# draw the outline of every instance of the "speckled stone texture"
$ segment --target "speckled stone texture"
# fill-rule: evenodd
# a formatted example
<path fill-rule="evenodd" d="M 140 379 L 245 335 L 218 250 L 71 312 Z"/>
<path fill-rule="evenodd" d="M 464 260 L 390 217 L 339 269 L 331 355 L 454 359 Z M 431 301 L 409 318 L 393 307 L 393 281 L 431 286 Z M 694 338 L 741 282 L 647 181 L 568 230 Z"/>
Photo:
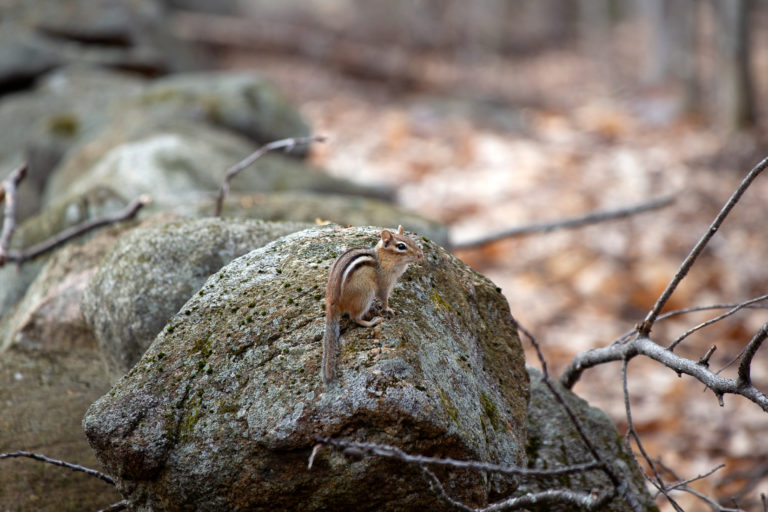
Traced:
<path fill-rule="evenodd" d="M 390 302 L 397 315 L 372 330 L 343 323 L 339 382 L 325 391 L 319 377 L 324 325 L 324 288 L 332 261 L 347 247 L 375 245 L 380 229 L 325 226 L 294 233 L 236 259 L 211 277 L 169 322 L 134 368 L 90 408 L 84 420 L 84 430 L 101 463 L 117 480 L 118 488 L 136 510 L 378 510 L 443 510 L 418 471 L 400 464 L 370 459 L 355 459 L 325 450 L 319 454 L 311 471 L 306 466 L 315 439 L 326 436 L 397 445 L 412 453 L 515 464 L 523 463 L 529 391 L 523 353 L 506 301 L 495 285 L 427 239 L 417 238 L 426 258 L 410 267 L 395 287 Z M 463 471 L 441 472 L 450 495 L 480 506 L 499 493 L 511 492 L 514 483 Z"/>

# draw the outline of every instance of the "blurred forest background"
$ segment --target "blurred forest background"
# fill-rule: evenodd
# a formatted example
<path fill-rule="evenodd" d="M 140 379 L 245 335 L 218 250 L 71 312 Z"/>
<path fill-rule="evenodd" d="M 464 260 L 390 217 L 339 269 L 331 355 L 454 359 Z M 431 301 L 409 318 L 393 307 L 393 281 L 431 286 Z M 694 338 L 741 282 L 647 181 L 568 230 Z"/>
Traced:
<path fill-rule="evenodd" d="M 581 351 L 608 344 L 632 328 L 652 306 L 687 254 L 748 170 L 768 153 L 768 0 L 402 0 L 386 2 L 370 0 L 164 0 L 169 12 L 168 34 L 193 47 L 202 68 L 257 70 L 279 87 L 327 142 L 312 146 L 310 160 L 337 176 L 394 189 L 401 205 L 449 225 L 457 255 L 502 288 L 514 316 L 538 337 L 555 376 Z M 761 493 L 768 493 L 768 417 L 754 404 L 735 396 L 726 397 L 724 408 L 701 384 L 639 357 L 628 368 L 633 420 L 649 453 L 683 478 L 695 477 L 724 462 L 725 468 L 692 486 L 728 505 L 758 510 Z M 673 297 L 668 309 L 737 302 L 768 293 L 767 176 L 754 183 Z M 734 359 L 766 318 L 765 309 L 748 309 L 689 337 L 677 353 L 696 361 L 714 344 L 718 345 L 709 364 L 731 378 L 735 373 Z M 482 246 L 459 248 L 468 242 L 500 230 L 637 205 L 671 197 L 670 205 L 628 218 L 578 229 L 515 237 Z M 619 363 L 588 370 L 574 391 L 609 414 L 623 433 L 626 427 Z M 669 319 L 654 326 L 653 339 L 669 340 L 716 314 L 704 312 Z M 753 361 L 752 374 L 756 387 L 768 390 L 768 358 L 764 350 Z M 694 496 L 679 496 L 685 510 L 707 510 Z M 144 66 L 131 70 L 151 77 L 168 71 Z"/>
<path fill-rule="evenodd" d="M 580 351 L 610 343 L 640 321 L 746 172 L 768 153 L 766 126 L 768 79 L 768 11 L 767 1 L 640 0 L 416 1 L 233 1 L 228 4 L 173 0 L 179 9 L 172 30 L 179 38 L 199 43 L 216 67 L 258 69 L 278 84 L 329 142 L 313 146 L 312 160 L 334 173 L 366 183 L 395 187 L 401 204 L 448 224 L 456 245 L 499 230 L 639 204 L 668 196 L 675 200 L 668 207 L 623 220 L 575 230 L 529 235 L 457 252 L 460 257 L 501 286 L 516 317 L 537 335 L 556 374 Z M 651 361 L 637 359 L 628 368 L 634 422 L 650 454 L 684 478 L 704 473 L 723 462 L 727 467 L 693 486 L 727 505 L 757 509 L 761 493 L 768 493 L 768 419 L 754 404 L 729 396 L 723 408 L 702 386 Z M 767 293 L 768 279 L 766 223 L 768 184 L 764 177 L 753 185 L 673 298 L 669 309 L 740 301 Z M 711 366 L 732 377 L 736 366 L 727 367 L 766 318 L 762 310 L 750 310 L 695 334 L 677 350 L 695 361 L 716 343 Z M 622 432 L 626 427 L 619 363 L 590 370 L 575 391 L 610 414 Z M 715 314 L 706 312 L 667 320 L 654 328 L 655 339 L 671 339 Z M 768 360 L 763 353 L 752 364 L 758 388 L 768 389 Z M 686 510 L 708 509 L 693 497 L 679 497 Z"/>

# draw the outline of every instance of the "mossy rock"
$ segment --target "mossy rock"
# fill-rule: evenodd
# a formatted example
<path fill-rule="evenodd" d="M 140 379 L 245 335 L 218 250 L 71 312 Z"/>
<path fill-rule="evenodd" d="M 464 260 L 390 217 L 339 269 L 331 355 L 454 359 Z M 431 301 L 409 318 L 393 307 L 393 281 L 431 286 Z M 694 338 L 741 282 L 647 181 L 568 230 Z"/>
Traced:
<path fill-rule="evenodd" d="M 135 364 L 168 320 L 200 287 L 208 277 L 233 259 L 282 236 L 306 228 L 305 224 L 289 223 L 278 223 L 250 220 L 208 218 L 193 220 L 186 219 L 159 223 L 137 228 L 120 239 L 105 258 L 96 274 L 86 288 L 82 301 L 82 307 L 85 318 L 97 338 L 113 380 L 117 380 Z"/>
<path fill-rule="evenodd" d="M 531 396 L 528 419 L 527 467 L 534 469 L 545 469 L 579 464 L 594 460 L 593 456 L 579 435 L 566 411 L 542 380 L 542 373 L 537 369 L 528 366 L 531 384 Z M 650 512 L 659 512 L 646 488 L 642 470 L 626 447 L 614 424 L 602 410 L 591 406 L 584 400 L 555 382 L 554 385 L 578 419 L 593 444 L 638 501 L 640 509 Z M 614 486 L 602 470 L 595 469 L 554 477 L 536 477 L 524 482 L 528 491 L 539 492 L 554 489 L 565 489 L 577 492 L 596 495 L 610 490 Z M 601 509 L 610 512 L 631 512 L 635 509 L 620 497 L 616 497 Z M 529 510 L 560 512 L 578 512 L 581 508 L 572 506 L 548 504 L 540 507 L 532 506 Z"/>
<path fill-rule="evenodd" d="M 358 511 L 449 510 L 428 491 L 428 485 L 418 470 L 401 464 L 370 459 L 350 460 L 327 450 L 318 455 L 310 472 L 306 463 L 318 436 L 338 437 L 397 445 L 413 453 L 515 464 L 523 463 L 528 386 L 522 350 L 507 303 L 495 285 L 428 240 L 419 239 L 425 258 L 411 266 L 396 286 L 389 303 L 398 313 L 375 329 L 352 327 L 343 330 L 338 382 L 324 390 L 320 380 L 321 338 L 324 328 L 323 290 L 331 263 L 346 246 L 373 246 L 379 237 L 380 229 L 325 226 L 294 233 L 232 261 L 209 278 L 168 323 L 135 367 L 90 409 L 84 420 L 85 432 L 101 463 L 118 480 L 118 488 L 136 510 L 354 510 Z M 471 473 L 438 471 L 451 495 L 480 507 L 495 493 L 511 491 L 515 482 Z"/>

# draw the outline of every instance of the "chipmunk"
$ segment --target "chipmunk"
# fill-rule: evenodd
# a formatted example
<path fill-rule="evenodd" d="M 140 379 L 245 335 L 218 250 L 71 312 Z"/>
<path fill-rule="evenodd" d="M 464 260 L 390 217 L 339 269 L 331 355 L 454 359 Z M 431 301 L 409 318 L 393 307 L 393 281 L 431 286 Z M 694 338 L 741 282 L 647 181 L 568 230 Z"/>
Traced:
<path fill-rule="evenodd" d="M 423 253 L 413 240 L 404 234 L 403 227 L 399 226 L 397 234 L 385 229 L 381 233 L 381 238 L 374 248 L 353 248 L 346 251 L 336 259 L 331 267 L 326 292 L 326 328 L 323 342 L 322 380 L 326 387 L 335 379 L 339 346 L 340 327 L 339 323 L 342 315 L 346 313 L 357 324 L 366 327 L 374 327 L 383 320 L 377 316 L 367 321 L 362 318 L 369 312 L 375 297 L 380 299 L 384 314 L 393 315 L 394 311 L 388 306 L 388 298 L 396 281 L 404 272 L 408 264 L 419 260 L 423 257 Z"/>

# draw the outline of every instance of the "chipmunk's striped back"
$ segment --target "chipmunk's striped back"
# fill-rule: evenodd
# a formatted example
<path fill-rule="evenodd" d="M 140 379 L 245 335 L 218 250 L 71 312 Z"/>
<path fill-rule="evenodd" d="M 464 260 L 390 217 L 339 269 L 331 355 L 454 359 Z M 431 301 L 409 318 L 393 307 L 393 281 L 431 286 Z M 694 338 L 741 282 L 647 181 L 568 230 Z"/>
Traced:
<path fill-rule="evenodd" d="M 368 313 L 376 297 L 381 300 L 383 313 L 389 315 L 395 313 L 388 305 L 388 297 L 396 280 L 400 277 L 409 263 L 420 260 L 423 255 L 416 243 L 405 235 L 401 226 L 396 234 L 386 230 L 382 230 L 380 242 L 373 248 L 356 248 L 345 251 L 331 266 L 326 291 L 326 327 L 323 343 L 322 379 L 326 387 L 336 378 L 341 316 L 346 313 L 356 324 L 366 327 L 373 327 L 382 321 L 382 317 L 376 316 L 370 320 L 365 320 L 364 316 Z"/>
<path fill-rule="evenodd" d="M 376 267 L 377 263 L 376 257 L 374 249 L 360 248 L 354 248 L 346 251 L 335 261 L 330 270 L 330 276 L 337 276 L 341 277 L 333 282 L 329 278 L 326 301 L 335 303 L 343 295 L 345 283 L 347 283 L 354 273 L 363 266 L 369 266 Z"/>

